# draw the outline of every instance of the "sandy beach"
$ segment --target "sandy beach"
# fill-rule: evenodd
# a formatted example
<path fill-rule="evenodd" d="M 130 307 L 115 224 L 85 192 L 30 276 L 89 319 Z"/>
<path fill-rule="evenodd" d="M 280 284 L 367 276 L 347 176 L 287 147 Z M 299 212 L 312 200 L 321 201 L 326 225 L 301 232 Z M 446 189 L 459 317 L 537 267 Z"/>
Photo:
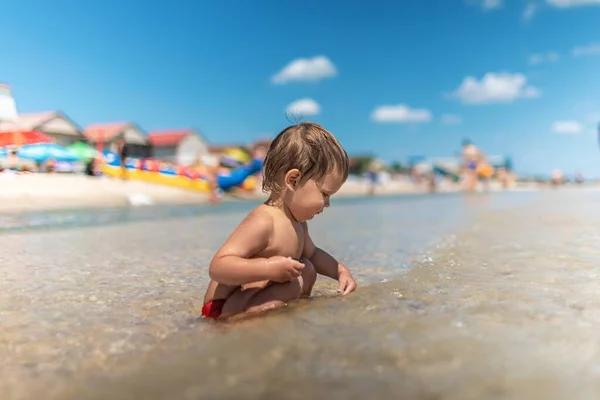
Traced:
<path fill-rule="evenodd" d="M 0 174 L 0 213 L 10 213 L 43 210 L 100 207 L 112 207 L 132 205 L 173 204 L 196 204 L 209 202 L 208 194 L 136 181 L 125 181 L 104 177 L 97 178 L 80 175 L 68 175 L 28 174 L 22 175 Z M 393 181 L 384 185 L 377 186 L 376 195 L 408 193 L 421 193 L 427 191 L 426 186 L 417 186 L 407 181 Z M 367 195 L 370 185 L 365 181 L 355 178 L 347 181 L 336 196 L 354 196 Z M 259 190 L 255 192 L 232 195 L 226 195 L 226 200 L 243 199 L 258 199 L 265 198 L 265 194 Z M 439 191 L 448 191 L 457 190 L 456 187 L 440 185 Z"/>
<path fill-rule="evenodd" d="M 176 203 L 186 204 L 200 203 L 208 201 L 207 194 L 133 181 L 123 181 L 107 178 L 97 178 L 80 175 L 62 175 L 32 174 L 18 175 L 0 174 L 0 211 L 5 213 L 38 210 L 73 208 L 125 206 L 132 203 L 141 204 L 153 204 Z"/>

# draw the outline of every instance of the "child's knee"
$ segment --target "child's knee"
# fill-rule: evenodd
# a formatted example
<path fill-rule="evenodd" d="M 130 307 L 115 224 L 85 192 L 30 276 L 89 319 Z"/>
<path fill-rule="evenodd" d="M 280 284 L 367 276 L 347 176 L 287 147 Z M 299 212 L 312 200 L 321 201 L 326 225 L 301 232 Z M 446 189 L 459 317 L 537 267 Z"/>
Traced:
<path fill-rule="evenodd" d="M 296 300 L 301 297 L 303 285 L 302 282 L 302 277 L 286 283 L 273 283 L 266 288 L 258 291 L 250 300 L 247 304 L 245 310 L 247 312 L 254 312 L 263 311 L 268 309 L 279 308 L 285 306 L 290 301 Z"/>
<path fill-rule="evenodd" d="M 313 287 L 316 282 L 317 278 L 317 273 L 315 268 L 313 264 L 310 260 L 306 258 L 302 258 L 301 261 L 305 266 L 302 272 L 302 285 L 301 296 L 310 296 Z"/>

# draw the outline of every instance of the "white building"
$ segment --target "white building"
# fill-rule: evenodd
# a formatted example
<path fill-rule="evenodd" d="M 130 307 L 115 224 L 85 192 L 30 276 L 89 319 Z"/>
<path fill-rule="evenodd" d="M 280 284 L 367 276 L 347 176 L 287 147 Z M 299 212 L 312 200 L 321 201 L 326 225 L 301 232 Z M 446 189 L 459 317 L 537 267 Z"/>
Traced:
<path fill-rule="evenodd" d="M 152 146 L 152 150 L 153 158 L 174 163 L 181 165 L 191 165 L 197 162 L 203 156 L 209 154 L 209 147 L 206 139 L 193 129 L 181 129 L 177 130 L 154 131 L 149 133 L 148 138 Z"/>

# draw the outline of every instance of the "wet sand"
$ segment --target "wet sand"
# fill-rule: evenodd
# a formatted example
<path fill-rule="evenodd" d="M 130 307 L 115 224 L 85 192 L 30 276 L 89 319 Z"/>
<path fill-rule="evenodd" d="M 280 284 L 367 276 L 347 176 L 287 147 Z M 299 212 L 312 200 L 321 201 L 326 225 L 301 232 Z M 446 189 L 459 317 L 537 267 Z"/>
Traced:
<path fill-rule="evenodd" d="M 436 197 L 345 204 L 331 209 L 312 224 L 314 240 L 346 261 L 357 277 L 361 288 L 349 297 L 337 297 L 333 281 L 319 280 L 314 298 L 263 317 L 233 324 L 214 324 L 198 319 L 206 267 L 212 253 L 243 214 L 236 214 L 52 232 L 3 234 L 4 245 L 17 250 L 1 256 L 0 315 L 5 329 L 0 347 L 0 398 L 93 399 L 263 399 L 327 398 L 508 399 L 596 399 L 600 394 L 600 343 L 597 332 L 600 325 L 600 237 L 598 233 L 600 192 L 562 191 L 558 192 Z"/>

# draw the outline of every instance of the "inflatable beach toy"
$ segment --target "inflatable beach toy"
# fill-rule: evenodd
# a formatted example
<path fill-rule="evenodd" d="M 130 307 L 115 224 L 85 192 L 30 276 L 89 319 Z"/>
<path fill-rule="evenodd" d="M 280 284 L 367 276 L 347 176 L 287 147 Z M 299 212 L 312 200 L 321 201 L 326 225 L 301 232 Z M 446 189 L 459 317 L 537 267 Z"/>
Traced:
<path fill-rule="evenodd" d="M 240 148 L 230 148 L 225 151 L 223 157 L 236 162 L 239 164 L 245 164 L 250 162 L 252 158 L 248 152 Z"/>
<path fill-rule="evenodd" d="M 196 166 L 182 166 L 157 160 L 126 158 L 127 180 L 135 180 L 177 187 L 196 191 L 209 192 L 211 187 L 206 166 L 202 165 Z M 256 158 L 232 168 L 220 168 L 216 178 L 219 190 L 226 191 L 238 187 L 244 190 L 255 190 L 257 181 L 254 175 L 261 171 L 263 163 L 262 159 Z M 120 178 L 123 173 L 118 154 L 108 151 L 104 151 L 103 155 L 102 172 L 108 176 Z"/>

